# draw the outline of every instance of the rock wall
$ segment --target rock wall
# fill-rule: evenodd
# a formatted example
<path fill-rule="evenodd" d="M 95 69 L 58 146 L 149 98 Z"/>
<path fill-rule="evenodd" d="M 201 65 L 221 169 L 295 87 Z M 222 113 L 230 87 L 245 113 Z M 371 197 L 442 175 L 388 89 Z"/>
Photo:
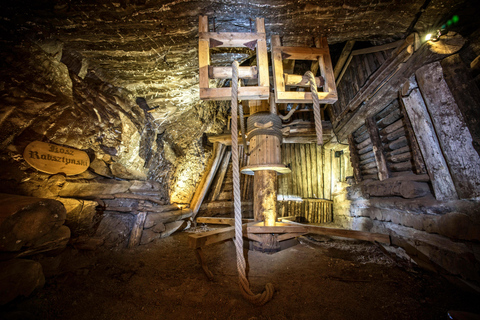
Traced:
<path fill-rule="evenodd" d="M 73 51 L 67 51 L 62 55 L 62 44 L 48 39 L 36 43 L 25 41 L 5 46 L 0 53 L 1 66 L 0 89 L 0 192 L 46 198 L 56 199 L 63 203 L 67 211 L 66 225 L 72 229 L 72 236 L 92 233 L 102 220 L 104 211 L 96 200 L 105 195 L 123 193 L 146 192 L 162 203 L 188 203 L 201 176 L 211 152 L 202 137 L 205 132 L 218 132 L 226 123 L 226 104 L 218 108 L 213 103 L 199 103 L 177 121 L 158 124 L 149 112 L 144 100 L 135 97 L 127 91 L 104 82 L 97 77 L 94 69 L 88 69 Z M 22 155 L 25 148 L 30 142 L 37 140 L 74 148 L 85 151 L 89 155 L 91 163 L 87 171 L 79 175 L 49 174 L 38 171 L 25 162 Z M 126 232 L 128 237 L 132 223 L 128 222 Z"/>

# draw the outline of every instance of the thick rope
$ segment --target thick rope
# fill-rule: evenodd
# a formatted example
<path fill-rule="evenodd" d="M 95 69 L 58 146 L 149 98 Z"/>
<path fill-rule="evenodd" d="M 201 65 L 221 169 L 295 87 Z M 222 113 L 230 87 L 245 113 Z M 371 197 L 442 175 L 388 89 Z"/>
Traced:
<path fill-rule="evenodd" d="M 311 71 L 307 71 L 303 77 L 306 81 L 310 83 L 310 89 L 312 94 L 314 115 L 316 135 L 317 137 L 317 145 L 323 145 L 322 119 L 321 118 L 320 106 L 318 94 L 317 87 L 314 75 Z"/>
<path fill-rule="evenodd" d="M 277 136 L 281 144 L 283 138 L 282 131 L 282 122 L 278 115 L 268 112 L 259 112 L 253 114 L 248 117 L 247 122 L 247 139 L 249 140 L 257 135 L 268 135 Z M 272 127 L 268 128 L 259 128 L 255 127 L 255 123 L 262 124 L 267 124 L 268 122 L 272 122 Z"/>
<path fill-rule="evenodd" d="M 273 296 L 274 292 L 274 288 L 271 283 L 267 283 L 265 292 L 259 294 L 255 294 L 250 290 L 250 286 L 246 274 L 246 264 L 243 252 L 243 231 L 241 209 L 240 184 L 239 158 L 238 151 L 238 126 L 237 121 L 232 121 L 232 128 L 231 132 L 232 142 L 232 154 L 233 176 L 234 215 L 235 217 L 235 239 L 234 241 L 236 249 L 237 264 L 237 268 L 239 276 L 239 283 L 242 295 L 249 301 L 256 305 L 262 305 L 268 302 Z M 233 69 L 232 88 L 232 98 L 231 102 L 232 112 L 232 118 L 237 115 L 238 103 L 238 62 L 234 60 L 232 68 Z"/>

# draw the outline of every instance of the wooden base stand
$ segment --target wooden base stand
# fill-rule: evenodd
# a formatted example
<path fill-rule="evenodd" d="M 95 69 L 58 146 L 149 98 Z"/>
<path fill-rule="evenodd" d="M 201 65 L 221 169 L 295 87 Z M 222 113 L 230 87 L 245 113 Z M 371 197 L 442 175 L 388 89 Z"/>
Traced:
<path fill-rule="evenodd" d="M 315 234 L 357 239 L 374 242 L 378 242 L 390 245 L 391 241 L 389 235 L 352 230 L 329 228 L 325 227 L 306 225 L 287 221 L 282 218 L 282 222 L 278 222 L 272 227 L 264 226 L 264 222 L 248 222 L 243 224 L 243 236 L 248 239 L 253 241 L 251 248 L 263 252 L 270 253 L 274 253 L 287 248 L 296 243 L 291 241 L 300 236 L 307 234 Z M 209 271 L 204 259 L 201 249 L 206 246 L 220 242 L 233 239 L 235 235 L 233 218 L 217 218 L 199 217 L 196 222 L 201 223 L 225 224 L 231 226 L 224 228 L 190 235 L 189 242 L 190 247 L 194 249 L 198 260 L 207 277 L 212 280 L 214 275 Z"/>

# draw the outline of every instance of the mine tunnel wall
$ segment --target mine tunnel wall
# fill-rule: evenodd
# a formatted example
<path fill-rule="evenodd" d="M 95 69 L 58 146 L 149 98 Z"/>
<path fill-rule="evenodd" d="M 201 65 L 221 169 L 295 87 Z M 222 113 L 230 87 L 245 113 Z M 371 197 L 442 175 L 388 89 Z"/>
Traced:
<path fill-rule="evenodd" d="M 377 88 L 377 93 L 366 100 L 370 111 L 365 113 L 361 106 L 353 112 L 347 112 L 359 91 L 369 86 L 369 74 L 360 73 L 373 61 L 370 55 L 359 56 L 352 61 L 339 87 L 339 100 L 332 108 L 337 117 L 336 132 L 349 143 L 350 158 L 355 178 L 344 197 L 336 203 L 346 208 L 345 214 L 335 215 L 335 220 L 342 226 L 359 230 L 390 234 L 393 244 L 399 246 L 418 264 L 444 274 L 453 274 L 477 286 L 480 279 L 480 214 L 478 201 L 480 193 L 480 162 L 478 143 L 478 106 L 480 97 L 478 72 L 469 66 L 478 54 L 478 38 L 472 35 L 462 50 L 455 54 L 431 59 L 431 53 L 418 51 L 411 56 L 412 60 L 398 66 L 397 72 Z"/>

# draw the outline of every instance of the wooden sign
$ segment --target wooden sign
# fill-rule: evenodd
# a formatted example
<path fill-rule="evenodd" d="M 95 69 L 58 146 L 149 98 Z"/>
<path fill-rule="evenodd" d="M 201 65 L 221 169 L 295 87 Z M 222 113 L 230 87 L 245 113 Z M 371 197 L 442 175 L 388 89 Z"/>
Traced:
<path fill-rule="evenodd" d="M 36 169 L 43 172 L 52 174 L 61 173 L 68 175 L 75 175 L 86 171 L 90 164 L 89 156 L 84 151 L 39 141 L 32 142 L 25 148 L 23 156 L 27 163 Z"/>

